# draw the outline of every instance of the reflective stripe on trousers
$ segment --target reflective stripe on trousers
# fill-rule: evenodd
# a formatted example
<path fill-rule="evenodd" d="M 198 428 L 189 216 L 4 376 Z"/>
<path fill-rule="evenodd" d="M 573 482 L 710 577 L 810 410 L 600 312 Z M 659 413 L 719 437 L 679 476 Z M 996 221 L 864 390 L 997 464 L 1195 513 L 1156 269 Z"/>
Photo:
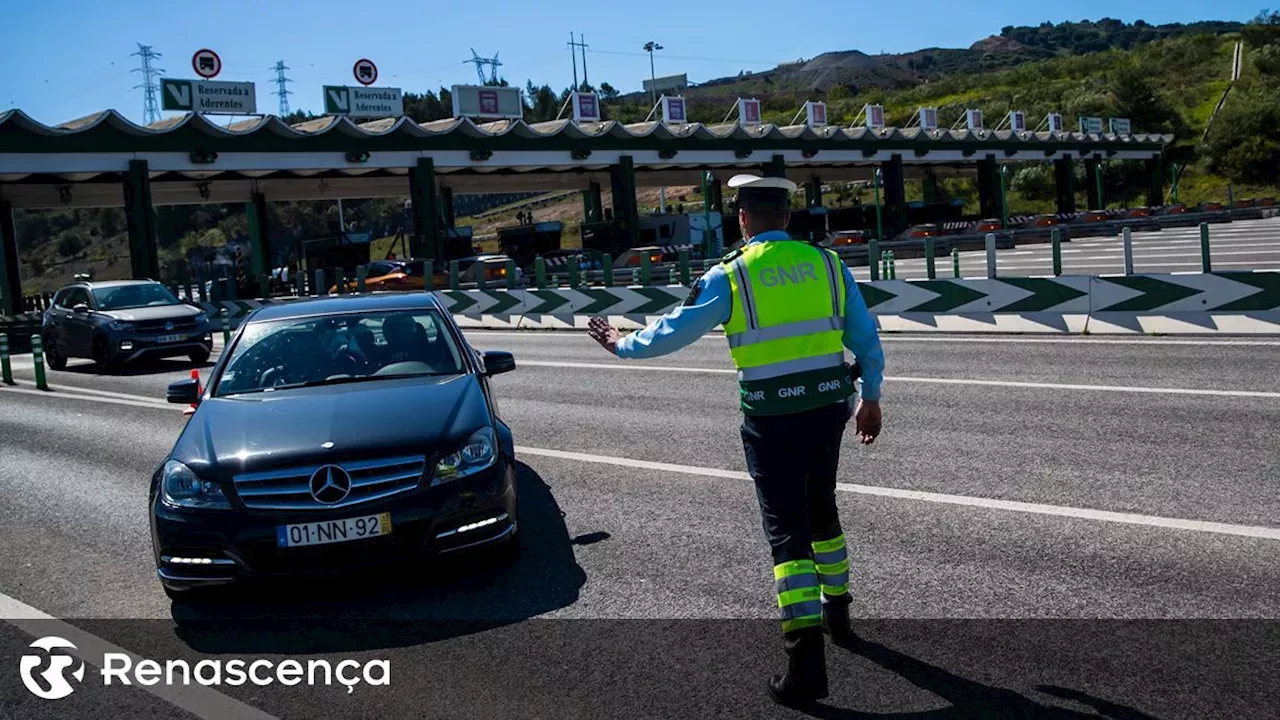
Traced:
<path fill-rule="evenodd" d="M 844 535 L 841 534 L 832 539 L 813 542 L 815 566 L 822 593 L 829 597 L 849 594 L 849 563 Z"/>
<path fill-rule="evenodd" d="M 803 628 L 820 626 L 822 619 L 821 594 L 818 575 L 814 561 L 805 559 L 786 562 L 775 566 L 774 571 L 775 582 L 784 633 Z"/>

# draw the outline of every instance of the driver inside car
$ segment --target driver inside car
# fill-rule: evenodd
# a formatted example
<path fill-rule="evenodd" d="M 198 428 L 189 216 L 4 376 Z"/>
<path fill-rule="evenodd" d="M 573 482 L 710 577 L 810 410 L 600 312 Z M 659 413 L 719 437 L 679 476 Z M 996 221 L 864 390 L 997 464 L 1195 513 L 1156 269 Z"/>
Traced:
<path fill-rule="evenodd" d="M 384 364 L 412 361 L 426 361 L 425 347 L 426 341 L 425 333 L 412 316 L 405 314 L 395 314 L 386 318 L 381 329 L 386 342 L 384 354 Z"/>

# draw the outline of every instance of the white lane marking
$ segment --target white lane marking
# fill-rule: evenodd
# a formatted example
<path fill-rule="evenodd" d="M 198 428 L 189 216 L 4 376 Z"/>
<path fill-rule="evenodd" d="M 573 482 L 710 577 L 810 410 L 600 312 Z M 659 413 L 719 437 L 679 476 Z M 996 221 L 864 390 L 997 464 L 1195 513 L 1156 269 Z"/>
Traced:
<path fill-rule="evenodd" d="M 837 489 L 853 493 L 920 501 L 1127 524 L 1276 540 L 1280 540 L 1280 528 L 1244 525 L 1167 517 L 995 499 L 847 483 L 837 483 Z M 592 463 L 736 480 L 751 480 L 749 474 L 745 472 L 574 452 L 521 446 L 515 446 L 516 453 Z"/>
<path fill-rule="evenodd" d="M 0 592 L 0 618 L 28 635 L 36 638 L 55 635 L 71 642 L 78 649 L 68 652 L 88 665 L 101 669 L 103 657 L 108 653 L 120 653 L 128 656 L 133 667 L 145 659 L 110 642 Z M 197 684 L 169 686 L 160 683 L 153 685 L 137 684 L 133 686 L 197 717 L 211 720 L 234 717 L 249 720 L 271 720 L 275 717 L 211 688 Z"/>
<path fill-rule="evenodd" d="M 1280 341 L 1250 340 L 1180 340 L 1153 338 L 1149 339 L 1107 339 L 1076 336 L 1069 338 L 944 337 L 924 336 L 912 336 L 908 334 L 885 333 L 880 336 L 881 342 L 925 342 L 1045 344 L 1109 345 L 1181 345 L 1198 346 L 1207 345 L 1280 346 Z M 588 339 L 584 330 L 565 330 L 490 331 L 466 331 L 467 336 L 475 335 L 482 337 L 518 337 L 531 340 L 550 338 L 571 340 L 578 342 Z M 698 341 L 724 341 L 723 333 L 716 332 L 700 337 Z"/>
<path fill-rule="evenodd" d="M 1280 392 L 1208 389 L 1198 388 L 1177 388 L 1051 383 L 973 379 L 896 376 L 885 376 L 885 382 L 897 382 L 987 386 L 1036 389 L 1075 390 L 1135 393 L 1216 396 L 1267 398 L 1280 398 Z M 722 374 L 736 375 L 736 369 L 708 368 L 612 363 L 585 363 L 538 361 L 517 362 L 517 366 L 572 368 Z"/>
<path fill-rule="evenodd" d="M 152 409 L 168 409 L 183 410 L 185 406 L 158 403 L 143 396 L 131 396 L 122 394 L 118 397 L 104 397 L 79 393 L 42 391 L 34 388 L 10 387 L 4 387 L 0 392 L 0 398 L 9 393 L 37 396 L 48 399 L 69 399 Z"/>
<path fill-rule="evenodd" d="M 98 396 L 136 400 L 144 396 L 87 388 L 76 386 L 48 383 L 48 387 L 55 391 L 61 391 L 81 393 Z M 33 388 L 37 386 L 33 380 L 17 379 L 16 382 L 20 385 Z M 154 403 L 163 405 L 168 403 L 155 398 L 150 398 Z"/>

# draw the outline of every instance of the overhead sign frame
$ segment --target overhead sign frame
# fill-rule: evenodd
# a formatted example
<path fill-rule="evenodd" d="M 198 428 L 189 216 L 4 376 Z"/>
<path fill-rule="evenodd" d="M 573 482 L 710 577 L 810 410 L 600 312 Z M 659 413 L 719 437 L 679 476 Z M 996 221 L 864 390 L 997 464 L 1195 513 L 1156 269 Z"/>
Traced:
<path fill-rule="evenodd" d="M 219 55 L 211 49 L 206 48 L 202 48 L 193 53 L 191 62 L 194 72 L 200 77 L 206 80 L 210 80 L 220 74 L 222 67 L 222 62 Z"/>
<path fill-rule="evenodd" d="M 578 123 L 589 122 L 600 122 L 602 115 L 598 95 L 590 92 L 573 92 L 573 100 L 574 121 Z"/>
<path fill-rule="evenodd" d="M 967 109 L 965 118 L 967 129 L 972 132 L 981 132 L 984 130 L 983 121 L 983 112 L 979 109 Z"/>
<path fill-rule="evenodd" d="M 524 110 L 522 93 L 518 88 L 491 86 L 453 85 L 451 89 L 453 117 L 464 117 L 490 119 L 522 119 Z"/>
<path fill-rule="evenodd" d="M 883 105 L 877 104 L 866 104 L 864 107 L 866 126 L 871 129 L 881 129 L 885 127 L 885 117 Z"/>
<path fill-rule="evenodd" d="M 354 63 L 352 69 L 355 80 L 362 85 L 367 87 L 372 85 L 378 80 L 378 70 L 376 64 L 372 61 L 366 58 L 361 58 Z"/>
<path fill-rule="evenodd" d="M 739 123 L 744 126 L 758 126 L 762 124 L 761 105 L 759 99 L 754 99 L 738 98 Z"/>
<path fill-rule="evenodd" d="M 1048 131 L 1051 135 L 1059 135 L 1063 133 L 1065 128 L 1062 114 L 1057 113 L 1048 113 L 1046 118 Z"/>
<path fill-rule="evenodd" d="M 1080 132 L 1087 134 L 1101 134 L 1103 131 L 1103 121 L 1101 117 L 1080 117 L 1079 122 Z"/>
<path fill-rule="evenodd" d="M 827 109 L 825 103 L 818 101 L 809 101 L 805 103 L 806 121 L 807 125 L 811 127 L 822 127 L 827 125 Z"/>
<path fill-rule="evenodd" d="M 403 93 L 400 88 L 356 86 L 322 86 L 325 115 L 371 118 L 400 117 L 404 115 Z"/>
<path fill-rule="evenodd" d="M 1008 117 L 1011 131 L 1015 133 L 1021 133 L 1026 132 L 1027 128 L 1026 124 L 1025 113 L 1022 111 L 1010 110 Z"/>
<path fill-rule="evenodd" d="M 201 114 L 242 115 L 257 115 L 255 83 L 249 82 L 234 82 L 161 78 L 160 83 L 162 109 L 168 111 L 192 112 Z"/>
<path fill-rule="evenodd" d="M 938 129 L 937 108 L 933 107 L 923 107 L 919 109 L 919 119 L 920 127 L 926 131 L 935 131 Z"/>
<path fill-rule="evenodd" d="M 669 96 L 663 95 L 660 99 L 659 103 L 661 107 L 663 122 L 667 124 L 684 124 L 688 123 L 687 102 L 683 96 Z"/>
<path fill-rule="evenodd" d="M 1111 134 L 1120 135 L 1127 135 L 1131 134 L 1131 121 L 1127 118 L 1109 118 L 1108 127 Z"/>

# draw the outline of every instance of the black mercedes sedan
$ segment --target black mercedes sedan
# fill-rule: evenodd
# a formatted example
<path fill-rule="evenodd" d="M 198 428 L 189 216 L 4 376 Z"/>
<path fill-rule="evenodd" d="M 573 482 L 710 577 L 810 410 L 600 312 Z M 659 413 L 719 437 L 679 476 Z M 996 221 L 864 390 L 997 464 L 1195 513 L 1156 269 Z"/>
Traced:
<path fill-rule="evenodd" d="M 171 598 L 189 597 L 191 589 L 254 578 L 349 571 L 409 561 L 428 555 L 484 547 L 511 555 L 516 546 L 516 497 L 514 447 L 511 431 L 499 416 L 488 378 L 516 367 L 509 352 L 475 352 L 433 293 L 346 296 L 262 307 L 246 318 L 202 389 L 194 378 L 170 385 L 167 400 L 196 406 L 171 452 L 152 477 L 149 501 L 153 546 L 159 580 Z"/>

